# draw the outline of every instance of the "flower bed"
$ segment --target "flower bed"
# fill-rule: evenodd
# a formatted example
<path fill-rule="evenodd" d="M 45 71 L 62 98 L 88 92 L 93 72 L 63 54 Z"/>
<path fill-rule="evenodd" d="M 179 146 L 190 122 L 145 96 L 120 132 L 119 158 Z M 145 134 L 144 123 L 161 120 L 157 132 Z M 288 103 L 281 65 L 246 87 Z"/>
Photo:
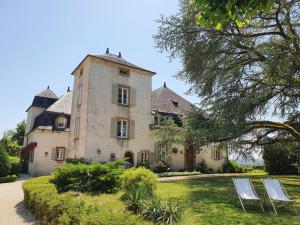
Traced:
<path fill-rule="evenodd" d="M 157 175 L 160 177 L 167 177 L 182 176 L 188 176 L 201 175 L 202 173 L 197 171 L 187 172 L 189 171 L 185 171 L 183 172 L 170 172 L 158 173 Z"/>

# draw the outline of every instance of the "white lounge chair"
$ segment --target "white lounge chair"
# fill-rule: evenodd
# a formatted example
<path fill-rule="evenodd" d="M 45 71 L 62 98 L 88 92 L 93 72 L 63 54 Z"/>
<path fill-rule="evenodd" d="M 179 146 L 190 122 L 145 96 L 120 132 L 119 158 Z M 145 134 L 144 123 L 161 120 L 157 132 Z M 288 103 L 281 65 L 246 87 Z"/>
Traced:
<path fill-rule="evenodd" d="M 275 212 L 277 215 L 277 211 L 274 203 L 282 203 L 278 207 L 286 205 L 292 205 L 294 209 L 295 213 L 297 213 L 295 208 L 294 205 L 295 201 L 290 198 L 290 197 L 285 190 L 281 182 L 277 179 L 262 179 L 263 184 L 266 192 L 272 205 Z"/>
<path fill-rule="evenodd" d="M 255 201 L 259 202 L 261 208 L 264 213 L 264 209 L 261 203 L 261 199 L 258 196 L 256 192 L 250 179 L 248 178 L 232 178 L 236 191 L 237 195 L 239 199 L 244 212 L 246 212 L 245 208 L 243 204 L 243 201 L 252 201 L 253 204 Z"/>

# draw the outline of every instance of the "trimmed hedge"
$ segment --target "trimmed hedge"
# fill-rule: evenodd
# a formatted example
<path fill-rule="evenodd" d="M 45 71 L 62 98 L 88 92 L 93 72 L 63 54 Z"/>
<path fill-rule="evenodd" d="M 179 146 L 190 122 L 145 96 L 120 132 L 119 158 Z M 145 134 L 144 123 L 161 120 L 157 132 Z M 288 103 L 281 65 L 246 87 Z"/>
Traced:
<path fill-rule="evenodd" d="M 10 165 L 10 169 L 9 173 L 10 175 L 14 175 L 19 176 L 19 174 L 21 170 L 21 165 L 20 158 L 18 157 L 9 156 Z"/>
<path fill-rule="evenodd" d="M 53 174 L 54 175 L 50 182 L 54 184 L 59 192 L 65 192 L 70 190 L 84 192 L 100 192 L 111 193 L 116 192 L 119 188 L 121 184 L 120 177 L 124 170 L 123 162 L 122 160 L 116 161 L 105 164 L 95 163 L 89 164 L 73 164 L 67 163 L 57 168 Z"/>
<path fill-rule="evenodd" d="M 48 182 L 50 177 L 38 177 L 40 178 L 35 178 L 28 181 L 24 182 L 23 186 L 24 196 L 24 204 L 31 212 L 35 214 L 41 225 L 49 225 L 47 224 L 55 225 L 57 224 L 64 225 L 130 225 L 147 224 L 147 222 L 143 221 L 140 217 L 133 215 L 127 211 L 123 210 L 120 208 L 112 208 L 107 206 L 107 204 L 100 205 L 100 201 L 97 201 L 97 196 L 92 197 L 82 194 L 72 192 L 68 192 L 63 194 L 58 194 L 54 185 Z"/>
<path fill-rule="evenodd" d="M 17 177 L 16 175 L 10 175 L 12 176 L 0 177 L 0 183 L 5 183 L 12 182 L 16 181 Z"/>

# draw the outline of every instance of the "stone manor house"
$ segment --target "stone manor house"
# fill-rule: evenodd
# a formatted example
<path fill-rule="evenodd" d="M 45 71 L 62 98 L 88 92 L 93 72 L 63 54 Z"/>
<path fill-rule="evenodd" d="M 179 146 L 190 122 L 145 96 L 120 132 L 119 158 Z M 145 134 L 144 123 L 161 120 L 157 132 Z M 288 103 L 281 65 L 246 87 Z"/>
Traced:
<path fill-rule="evenodd" d="M 50 173 L 68 158 L 83 158 L 87 160 L 103 163 L 126 157 L 129 163 L 135 166 L 141 163 L 148 163 L 152 165 L 159 161 L 167 161 L 173 170 L 192 169 L 204 159 L 208 167 L 214 171 L 221 170 L 226 158 L 226 151 L 219 148 L 217 144 L 209 144 L 201 151 L 190 151 L 180 145 L 164 146 L 159 145 L 152 131 L 160 126 L 161 119 L 165 117 L 172 118 L 180 124 L 180 118 L 185 116 L 190 110 L 196 110 L 195 106 L 168 88 L 165 83 L 161 88 L 152 91 L 152 77 L 156 73 L 135 65 L 125 60 L 120 53 L 116 55 L 110 53 L 108 48 L 105 55 L 87 55 L 73 71 L 74 81 L 73 91 L 69 91 L 59 98 L 49 87 L 35 96 L 32 103 L 27 110 L 28 114 L 23 148 L 21 154 L 23 165 L 31 175 L 36 176 L 45 175 Z"/>

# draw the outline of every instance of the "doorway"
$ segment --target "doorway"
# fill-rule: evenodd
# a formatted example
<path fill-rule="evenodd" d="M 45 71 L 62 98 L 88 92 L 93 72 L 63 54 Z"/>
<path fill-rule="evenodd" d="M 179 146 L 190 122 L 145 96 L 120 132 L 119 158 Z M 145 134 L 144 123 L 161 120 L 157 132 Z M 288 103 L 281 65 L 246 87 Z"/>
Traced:
<path fill-rule="evenodd" d="M 126 158 L 126 162 L 130 165 L 128 166 L 134 166 L 134 156 L 133 152 L 129 151 L 126 151 L 124 155 L 124 157 Z"/>
<path fill-rule="evenodd" d="M 193 149 L 194 148 L 189 148 L 185 150 L 185 169 L 190 170 L 194 170 L 196 161 L 196 157 L 195 152 Z"/>

